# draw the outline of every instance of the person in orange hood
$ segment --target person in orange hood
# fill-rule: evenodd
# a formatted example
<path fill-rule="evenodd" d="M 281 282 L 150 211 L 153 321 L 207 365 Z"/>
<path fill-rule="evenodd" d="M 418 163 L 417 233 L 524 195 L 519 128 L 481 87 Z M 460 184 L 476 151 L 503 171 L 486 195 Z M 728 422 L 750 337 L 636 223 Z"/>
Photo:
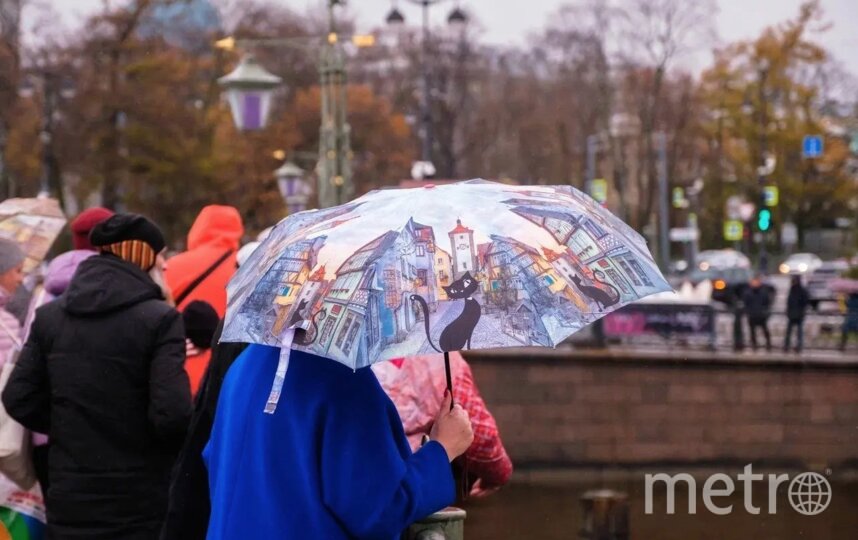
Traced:
<path fill-rule="evenodd" d="M 192 301 L 201 300 L 209 303 L 222 319 L 226 310 L 226 286 L 237 269 L 236 256 L 244 230 L 239 211 L 231 206 L 212 205 L 203 208 L 190 230 L 188 237 L 188 250 L 169 259 L 164 274 L 180 311 Z"/>

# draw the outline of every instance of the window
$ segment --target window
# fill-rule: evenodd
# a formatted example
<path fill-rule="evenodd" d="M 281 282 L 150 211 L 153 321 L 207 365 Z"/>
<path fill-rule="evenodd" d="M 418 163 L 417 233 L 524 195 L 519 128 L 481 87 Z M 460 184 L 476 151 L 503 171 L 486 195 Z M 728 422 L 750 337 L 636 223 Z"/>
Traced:
<path fill-rule="evenodd" d="M 422 285 L 427 285 L 428 281 L 428 275 L 427 270 L 423 269 L 421 269 L 417 271 L 417 276 L 419 280 L 420 280 Z"/>
<path fill-rule="evenodd" d="M 462 266 L 464 270 L 468 270 L 468 266 L 467 262 L 463 262 L 462 265 Z"/>
<path fill-rule="evenodd" d="M 329 342 L 334 326 L 337 321 L 337 317 L 328 317 L 323 327 L 319 343 L 324 346 Z"/>
<path fill-rule="evenodd" d="M 630 292 L 625 280 L 624 281 L 614 268 L 609 268 L 606 272 L 612 281 L 619 286 L 623 293 L 628 293 Z"/>
<path fill-rule="evenodd" d="M 386 269 L 383 274 L 385 301 L 385 305 L 394 310 L 399 304 L 399 294 L 396 277 L 396 271 L 392 269 Z"/>
<path fill-rule="evenodd" d="M 586 219 L 585 223 L 585 227 L 597 238 L 601 238 L 607 234 L 599 225 L 592 221 Z"/>
<path fill-rule="evenodd" d="M 425 248 L 423 245 L 418 245 L 417 248 L 417 256 L 425 256 L 426 253 Z"/>
<path fill-rule="evenodd" d="M 352 324 L 347 337 L 346 342 L 342 349 L 344 353 L 348 355 L 351 351 L 356 339 L 360 326 L 361 326 L 359 321 L 356 321 Z"/>
<path fill-rule="evenodd" d="M 649 278 L 643 268 L 640 264 L 636 259 L 629 259 L 629 263 L 638 275 L 643 283 L 647 286 L 652 287 L 653 285 L 652 281 Z"/>
<path fill-rule="evenodd" d="M 555 284 L 554 278 L 550 275 L 545 274 L 543 277 L 544 282 L 549 286 L 551 286 Z"/>
<path fill-rule="evenodd" d="M 280 292 L 280 296 L 284 296 L 285 297 L 290 295 L 292 289 L 291 285 L 286 285 L 281 288 Z"/>
<path fill-rule="evenodd" d="M 496 291 L 500 289 L 501 284 L 499 280 L 492 280 L 491 283 L 491 289 L 494 291 Z"/>
<path fill-rule="evenodd" d="M 331 310 L 333 315 L 337 316 L 338 315 L 340 314 L 342 310 L 342 306 L 340 305 L 334 305 Z"/>
<path fill-rule="evenodd" d="M 339 332 L 335 343 L 336 347 L 342 349 L 343 347 L 343 342 L 354 319 L 353 313 L 349 312 Z"/>
<path fill-rule="evenodd" d="M 621 259 L 618 259 L 620 265 L 624 271 L 631 279 L 636 286 L 640 286 L 641 284 L 637 277 L 629 266 L 627 262 Z"/>

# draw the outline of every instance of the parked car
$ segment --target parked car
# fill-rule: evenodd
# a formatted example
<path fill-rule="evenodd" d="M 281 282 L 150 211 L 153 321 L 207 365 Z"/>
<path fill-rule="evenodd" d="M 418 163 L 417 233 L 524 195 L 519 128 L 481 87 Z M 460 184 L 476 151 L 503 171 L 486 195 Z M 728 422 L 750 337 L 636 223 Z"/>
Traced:
<path fill-rule="evenodd" d="M 806 286 L 810 299 L 812 308 L 815 310 L 819 309 L 820 302 L 837 301 L 837 295 L 832 290 L 830 286 L 831 281 L 843 276 L 850 268 L 849 264 L 846 260 L 824 261 L 821 266 L 815 270 L 809 275 Z"/>
<path fill-rule="evenodd" d="M 796 253 L 788 257 L 779 267 L 781 274 L 799 275 L 811 273 L 815 271 L 821 267 L 823 263 L 822 259 L 815 254 L 807 253 Z"/>
<path fill-rule="evenodd" d="M 713 268 L 718 268 L 722 269 L 729 268 L 740 268 L 751 269 L 751 264 L 750 259 L 740 252 L 733 249 L 722 249 L 718 250 L 709 250 L 703 251 L 698 254 L 696 260 L 698 271 L 706 272 Z"/>
<path fill-rule="evenodd" d="M 739 300 L 753 277 L 753 271 L 747 267 L 719 267 L 710 265 L 706 270 L 697 269 L 689 274 L 689 281 L 695 286 L 704 281 L 708 280 L 711 284 L 711 300 L 733 307 Z"/>

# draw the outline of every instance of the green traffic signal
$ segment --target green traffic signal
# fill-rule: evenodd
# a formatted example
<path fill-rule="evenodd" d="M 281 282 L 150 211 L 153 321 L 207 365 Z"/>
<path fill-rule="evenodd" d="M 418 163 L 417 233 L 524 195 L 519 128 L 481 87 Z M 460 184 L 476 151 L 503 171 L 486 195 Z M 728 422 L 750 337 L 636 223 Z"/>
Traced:
<path fill-rule="evenodd" d="M 772 217 L 771 210 L 767 208 L 763 208 L 759 210 L 757 218 L 757 223 L 759 231 L 766 232 L 770 229 L 771 225 L 771 219 Z"/>

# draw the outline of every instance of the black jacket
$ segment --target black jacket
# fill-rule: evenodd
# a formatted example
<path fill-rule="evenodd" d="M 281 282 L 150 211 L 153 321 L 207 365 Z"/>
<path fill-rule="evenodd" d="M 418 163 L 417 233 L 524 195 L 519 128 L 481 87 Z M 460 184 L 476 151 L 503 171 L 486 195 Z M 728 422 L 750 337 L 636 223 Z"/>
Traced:
<path fill-rule="evenodd" d="M 144 271 L 109 254 L 84 260 L 65 294 L 38 310 L 29 338 L 1 397 L 9 414 L 29 429 L 49 434 L 50 446 L 48 462 L 50 486 L 46 497 L 49 537 L 93 540 L 145 539 L 156 538 L 166 510 L 169 473 L 187 428 L 191 410 L 189 381 L 183 367 L 185 356 L 184 331 L 179 313 L 165 303 L 159 288 Z"/>
<path fill-rule="evenodd" d="M 170 487 L 169 508 L 161 536 L 161 540 L 205 540 L 210 514 L 210 496 L 207 471 L 202 458 L 202 452 L 210 437 L 218 399 L 227 371 L 234 361 L 247 347 L 246 343 L 218 343 L 224 326 L 222 322 L 214 336 L 211 359 L 197 398 L 190 426 L 183 448 L 175 466 Z"/>
<path fill-rule="evenodd" d="M 789 320 L 800 320 L 804 319 L 808 305 L 810 304 L 810 300 L 808 292 L 806 288 L 799 284 L 790 286 L 787 301 L 787 315 Z"/>
<path fill-rule="evenodd" d="M 757 288 L 749 287 L 743 292 L 742 299 L 745 312 L 750 320 L 758 320 L 767 319 L 770 314 L 772 299 L 772 292 L 770 287 L 763 285 Z"/>

